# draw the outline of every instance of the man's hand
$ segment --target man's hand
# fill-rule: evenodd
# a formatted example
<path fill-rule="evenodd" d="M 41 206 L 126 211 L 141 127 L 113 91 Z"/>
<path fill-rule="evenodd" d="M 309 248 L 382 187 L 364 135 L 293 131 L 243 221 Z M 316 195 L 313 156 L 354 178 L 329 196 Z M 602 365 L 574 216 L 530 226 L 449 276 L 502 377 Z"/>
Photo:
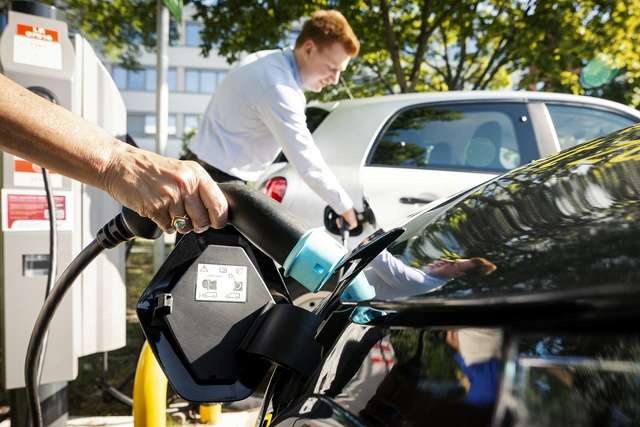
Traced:
<path fill-rule="evenodd" d="M 456 330 L 447 330 L 446 339 L 446 343 L 451 347 L 457 352 L 459 352 L 459 346 L 458 331 Z"/>
<path fill-rule="evenodd" d="M 351 230 L 357 227 L 358 223 L 356 214 L 355 210 L 352 208 L 342 213 L 342 217 L 346 222 L 348 224 L 349 230 Z"/>
<path fill-rule="evenodd" d="M 227 200 L 215 182 L 198 163 L 191 161 L 182 161 L 161 156 L 154 153 L 134 148 L 123 144 L 122 148 L 114 152 L 110 163 L 104 175 L 104 187 L 107 192 L 118 201 L 143 216 L 150 218 L 166 232 L 171 233 L 176 231 L 172 225 L 172 218 L 187 216 L 192 220 L 188 227 L 178 229 L 179 233 L 202 232 L 210 227 L 221 228 L 226 224 L 228 207 Z"/>

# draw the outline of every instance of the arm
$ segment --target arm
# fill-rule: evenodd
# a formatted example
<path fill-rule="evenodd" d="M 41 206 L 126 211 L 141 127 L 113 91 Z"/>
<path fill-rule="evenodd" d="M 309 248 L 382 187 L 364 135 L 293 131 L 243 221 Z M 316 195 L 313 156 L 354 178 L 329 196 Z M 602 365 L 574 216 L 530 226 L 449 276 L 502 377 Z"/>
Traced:
<path fill-rule="evenodd" d="M 227 202 L 218 187 L 197 163 L 175 160 L 132 147 L 113 138 L 104 131 L 61 107 L 52 104 L 0 75 L 0 149 L 29 160 L 39 165 L 106 191 L 122 204 L 153 220 L 166 231 L 171 231 L 171 217 L 186 214 L 190 216 L 196 229 L 205 229 L 209 224 L 219 228 L 226 222 Z"/>
<path fill-rule="evenodd" d="M 292 164 L 306 183 L 312 189 L 336 211 L 344 216 L 353 213 L 353 203 L 323 159 L 322 155 L 316 146 L 306 124 L 304 99 L 292 88 L 279 84 L 263 95 L 258 105 L 259 113 Z M 352 218 L 346 218 L 349 223 L 355 222 L 353 226 L 357 225 L 354 213 Z"/>
<path fill-rule="evenodd" d="M 399 259 L 385 249 L 365 268 L 365 274 L 370 281 L 376 288 L 376 292 L 383 292 L 385 288 L 392 288 L 386 292 L 398 297 L 401 296 L 405 297 L 433 291 L 447 283 L 447 279 L 443 279 L 426 273 L 419 269 L 406 265 Z M 381 279 L 382 283 L 374 278 L 373 274 Z"/>

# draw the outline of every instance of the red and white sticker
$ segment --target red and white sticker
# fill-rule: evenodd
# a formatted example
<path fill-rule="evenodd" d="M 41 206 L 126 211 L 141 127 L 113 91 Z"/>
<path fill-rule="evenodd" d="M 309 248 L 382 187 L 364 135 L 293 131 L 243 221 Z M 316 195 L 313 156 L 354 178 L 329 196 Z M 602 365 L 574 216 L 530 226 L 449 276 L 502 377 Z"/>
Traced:
<path fill-rule="evenodd" d="M 59 38 L 59 32 L 55 30 L 28 24 L 17 24 L 16 31 L 14 38 L 14 51 L 13 58 L 14 62 L 22 64 L 60 70 L 62 69 L 62 49 Z"/>
<path fill-rule="evenodd" d="M 49 229 L 49 219 L 46 194 L 44 191 L 36 190 L 26 190 L 2 189 L 2 230 L 6 232 L 17 231 L 43 231 Z M 56 211 L 57 229 L 63 231 L 72 229 L 72 219 L 73 205 L 72 193 L 69 191 L 56 191 L 54 194 L 54 202 L 56 206 Z"/>
<path fill-rule="evenodd" d="M 42 168 L 39 166 L 21 158 L 15 156 L 14 161 L 14 165 L 13 184 L 18 187 L 43 187 L 44 183 L 44 180 L 42 176 Z M 53 188 L 58 188 L 62 186 L 62 176 L 58 174 L 50 173 L 50 183 Z"/>

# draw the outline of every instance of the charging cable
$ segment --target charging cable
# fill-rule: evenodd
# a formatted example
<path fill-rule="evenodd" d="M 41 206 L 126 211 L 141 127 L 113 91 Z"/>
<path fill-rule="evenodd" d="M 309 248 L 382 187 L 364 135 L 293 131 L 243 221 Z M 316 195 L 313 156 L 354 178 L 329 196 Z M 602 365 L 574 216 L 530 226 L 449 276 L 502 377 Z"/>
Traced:
<path fill-rule="evenodd" d="M 25 364 L 25 383 L 27 399 L 34 427 L 43 427 L 43 418 L 38 391 L 39 380 L 38 375 L 38 361 L 49 326 L 53 317 L 65 294 L 86 266 L 104 250 L 112 248 L 137 236 L 150 239 L 155 239 L 163 233 L 151 220 L 141 217 L 126 207 L 123 211 L 103 227 L 97 234 L 97 238 L 81 251 L 56 281 L 55 285 L 46 299 L 35 323 L 27 349 Z"/>

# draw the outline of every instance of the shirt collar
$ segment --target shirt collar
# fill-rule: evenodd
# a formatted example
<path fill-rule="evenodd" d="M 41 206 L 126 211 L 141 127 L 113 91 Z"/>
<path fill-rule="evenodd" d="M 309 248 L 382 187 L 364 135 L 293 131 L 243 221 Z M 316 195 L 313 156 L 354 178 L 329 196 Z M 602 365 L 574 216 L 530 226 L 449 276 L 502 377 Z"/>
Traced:
<path fill-rule="evenodd" d="M 293 49 L 290 47 L 283 49 L 283 53 L 288 62 L 294 77 L 299 87 L 303 88 L 300 74 L 298 66 L 296 62 Z"/>

